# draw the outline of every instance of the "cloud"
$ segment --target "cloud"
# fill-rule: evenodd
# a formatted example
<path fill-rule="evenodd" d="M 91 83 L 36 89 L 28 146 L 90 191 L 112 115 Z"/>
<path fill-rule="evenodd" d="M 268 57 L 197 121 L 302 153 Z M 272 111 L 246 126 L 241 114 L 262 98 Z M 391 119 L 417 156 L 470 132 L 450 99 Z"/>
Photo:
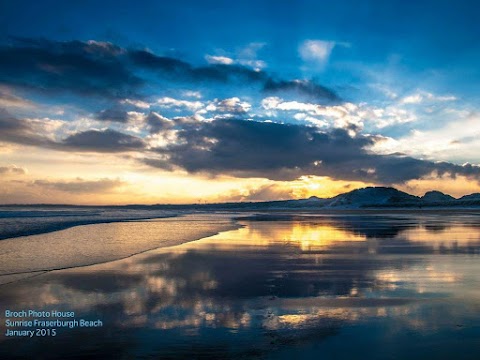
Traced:
<path fill-rule="evenodd" d="M 4 109 L 0 109 L 0 141 L 11 143 L 15 143 L 27 145 L 43 146 L 45 147 L 54 146 L 55 142 L 50 138 L 45 135 L 52 132 L 49 128 L 51 122 L 16 118 Z"/>
<path fill-rule="evenodd" d="M 166 78 L 178 82 L 201 82 L 212 83 L 210 82 L 244 86 L 259 85 L 262 91 L 273 94 L 278 93 L 289 94 L 293 96 L 299 96 L 319 102 L 337 102 L 341 101 L 340 97 L 333 91 L 312 81 L 304 80 L 290 80 L 276 79 L 264 71 L 235 64 L 226 65 L 223 63 L 216 63 L 201 67 L 194 67 L 187 63 L 177 59 L 166 57 L 162 57 L 146 51 L 132 51 L 130 55 L 135 64 L 149 69 Z"/>
<path fill-rule="evenodd" d="M 144 148 L 145 144 L 144 140 L 138 137 L 122 133 L 112 129 L 102 130 L 91 130 L 75 133 L 60 141 L 56 140 L 51 135 L 57 127 L 61 126 L 63 122 L 51 120 L 21 119 L 16 118 L 3 109 L 0 109 L 0 141 L 32 146 L 36 146 L 64 151 L 69 151 L 74 150 L 78 151 L 105 152 L 118 152 L 140 150 Z"/>
<path fill-rule="evenodd" d="M 402 99 L 401 100 L 400 102 L 404 104 L 417 104 L 422 102 L 423 98 L 420 94 L 415 94 L 406 97 Z"/>
<path fill-rule="evenodd" d="M 127 123 L 128 121 L 128 112 L 122 109 L 116 108 L 109 108 L 111 109 L 107 109 L 103 110 L 96 114 L 96 119 L 102 121 L 107 121 L 123 123 Z"/>
<path fill-rule="evenodd" d="M 207 111 L 213 111 L 221 113 L 227 113 L 237 115 L 241 114 L 245 114 L 251 109 L 251 105 L 247 102 L 242 102 L 238 97 L 226 98 L 228 99 L 219 100 L 217 99 L 209 104 L 206 108 Z"/>
<path fill-rule="evenodd" d="M 238 63 L 244 66 L 248 66 L 249 67 L 254 68 L 254 70 L 258 72 L 259 71 L 267 66 L 266 62 L 262 60 L 254 59 L 250 59 L 252 60 L 238 60 Z"/>
<path fill-rule="evenodd" d="M 202 98 L 202 95 L 200 91 L 199 91 L 186 90 L 182 92 L 182 95 L 186 97 L 194 98 L 198 99 Z"/>
<path fill-rule="evenodd" d="M 171 129 L 174 125 L 174 122 L 167 118 L 166 118 L 159 114 L 155 112 L 151 112 L 145 117 L 145 121 L 150 127 L 150 132 L 152 133 L 156 133 L 167 130 Z"/>
<path fill-rule="evenodd" d="M 267 45 L 265 42 L 254 42 L 250 43 L 246 46 L 238 50 L 238 57 L 239 59 L 248 60 L 253 60 L 257 58 L 257 53 Z"/>
<path fill-rule="evenodd" d="M 138 109 L 148 109 L 156 104 L 147 100 L 149 94 L 160 79 L 170 81 L 178 85 L 187 84 L 188 86 L 217 84 L 230 86 L 240 91 L 258 91 L 273 94 L 282 94 L 293 97 L 297 96 L 320 103 L 342 101 L 333 91 L 312 81 L 302 80 L 292 80 L 277 78 L 261 69 L 266 65 L 260 60 L 256 59 L 256 52 L 265 44 L 253 43 L 240 51 L 238 61 L 224 56 L 211 56 L 206 58 L 211 62 L 204 66 L 195 66 L 179 59 L 157 55 L 148 51 L 136 49 L 126 49 L 108 42 L 92 41 L 56 41 L 22 38 L 14 38 L 9 44 L 0 46 L 0 103 L 9 106 L 26 107 L 32 104 L 13 95 L 12 91 L 18 90 L 46 95 L 51 94 L 73 94 L 79 96 L 86 96 L 93 101 L 113 101 L 112 105 L 97 115 L 97 119 L 118 122 L 126 122 L 126 114 L 116 110 L 116 104 L 131 105 Z M 183 104 L 165 103 L 156 105 L 199 107 L 200 103 L 193 101 L 187 104 L 183 99 Z M 198 92 L 189 89 L 191 95 L 198 98 Z M 85 103 L 77 102 L 77 106 L 90 106 Z M 152 77 L 148 72 L 153 72 L 156 76 Z M 9 89 L 7 93 L 1 89 Z"/>
<path fill-rule="evenodd" d="M 305 121 L 320 127 L 326 127 L 330 124 L 337 128 L 342 128 L 351 130 L 361 130 L 363 127 L 363 117 L 359 115 L 362 111 L 355 104 L 349 103 L 345 103 L 341 105 L 321 105 L 313 103 L 307 103 L 296 101 L 285 101 L 278 97 L 267 97 L 262 100 L 261 105 L 269 114 L 276 116 L 276 111 L 284 111 L 298 121 Z M 294 114 L 291 112 L 297 112 Z"/>
<path fill-rule="evenodd" d="M 46 180 L 34 180 L 33 185 L 48 189 L 50 189 L 70 193 L 105 193 L 111 191 L 126 184 L 118 179 L 107 179 L 107 178 L 96 180 L 85 180 L 81 178 L 78 178 L 74 180 L 64 181 L 58 180 L 54 181 Z"/>
<path fill-rule="evenodd" d="M 480 135 L 480 117 L 478 113 L 474 112 L 458 113 L 456 111 L 450 121 L 443 124 L 439 123 L 436 127 L 410 131 L 405 136 L 394 139 L 389 138 L 377 144 L 374 149 L 377 152 L 387 153 L 394 151 L 400 151 L 416 157 L 420 157 L 448 161 L 453 161 L 461 164 L 467 162 L 478 163 L 478 154 L 480 150 L 480 144 L 477 140 Z M 443 114 L 448 117 L 448 112 Z"/>
<path fill-rule="evenodd" d="M 277 94 L 286 97 L 290 96 L 296 99 L 299 98 L 305 100 L 323 104 L 328 103 L 337 103 L 341 101 L 340 97 L 332 90 L 308 80 L 294 80 L 288 81 L 280 80 L 278 81 L 270 79 L 264 83 L 264 92 L 270 94 Z"/>
<path fill-rule="evenodd" d="M 157 104 L 147 100 L 148 94 L 159 79 L 170 81 L 178 85 L 215 84 L 232 86 L 238 90 L 257 91 L 294 97 L 299 97 L 320 103 L 341 102 L 339 96 L 329 89 L 312 81 L 304 80 L 292 80 L 277 78 L 260 69 L 266 65 L 260 60 L 256 59 L 256 52 L 265 44 L 253 43 L 241 51 L 241 58 L 234 60 L 225 56 L 207 56 L 209 64 L 204 66 L 194 66 L 182 60 L 165 56 L 160 56 L 148 51 L 135 49 L 125 49 L 111 43 L 94 41 L 56 41 L 16 38 L 7 45 L 0 46 L 0 83 L 5 88 L 48 94 L 71 94 L 98 98 L 102 102 L 105 98 L 115 102 L 97 115 L 97 119 L 103 121 L 126 122 L 127 118 L 126 113 L 118 110 L 115 104 L 132 105 L 139 109 L 147 109 L 154 105 L 175 107 L 200 108 L 202 104 L 198 101 L 178 100 L 168 97 L 161 98 Z M 0 100 L 8 106 L 27 106 L 28 102 L 4 91 L 0 91 Z M 194 94 L 198 99 L 198 93 L 190 89 L 190 94 Z M 156 73 L 156 77 L 152 77 L 148 72 Z"/>
<path fill-rule="evenodd" d="M 251 189 L 247 189 L 232 191 L 222 196 L 224 200 L 229 201 L 260 201 L 283 200 L 293 199 L 297 197 L 296 196 L 295 189 L 287 187 L 282 184 L 268 184 L 257 187 Z"/>
<path fill-rule="evenodd" d="M 235 60 L 231 58 L 223 56 L 214 56 L 206 55 L 206 59 L 209 64 L 221 64 L 225 65 L 240 64 L 240 65 L 252 68 L 257 72 L 266 67 L 266 63 L 264 61 L 256 59 L 241 59 Z"/>
<path fill-rule="evenodd" d="M 1 166 L 0 167 L 0 174 L 3 175 L 23 175 L 28 173 L 28 170 L 24 168 L 16 166 L 17 165 L 11 164 L 13 165 Z"/>
<path fill-rule="evenodd" d="M 113 98 L 126 97 L 134 93 L 142 83 L 141 79 L 135 75 L 122 60 L 123 50 L 114 44 L 91 41 L 87 42 L 76 41 L 58 42 L 45 40 L 25 39 L 14 39 L 13 45 L 5 45 L 0 47 L 0 82 L 24 89 L 45 92 L 61 93 L 67 91 L 73 93 L 87 96 L 98 95 Z"/>
<path fill-rule="evenodd" d="M 178 142 L 154 150 L 163 157 L 157 165 L 152 158 L 145 163 L 165 169 L 180 168 L 192 173 L 225 174 L 240 177 L 258 177 L 276 180 L 293 180 L 305 175 L 328 176 L 335 179 L 353 180 L 386 184 L 401 183 L 435 173 L 441 176 L 447 174 L 451 176 L 462 175 L 480 179 L 480 168 L 469 164 L 462 166 L 445 162 L 437 163 L 395 154 L 381 155 L 372 153 L 367 149 L 382 139 L 372 136 L 350 136 L 348 130 L 338 129 L 328 132 L 320 132 L 317 128 L 300 125 L 291 125 L 240 120 L 218 120 L 210 122 L 184 122 L 177 133 Z"/>
<path fill-rule="evenodd" d="M 60 141 L 50 135 L 53 131 L 64 123 L 50 120 L 18 119 L 2 109 L 0 113 L 0 141 L 37 146 L 63 151 L 111 153 L 134 151 L 145 154 L 147 164 L 169 170 L 182 169 L 192 173 L 224 174 L 241 177 L 258 177 L 276 180 L 293 180 L 305 175 L 328 176 L 332 178 L 387 184 L 396 184 L 430 175 L 454 177 L 460 175 L 479 180 L 480 167 L 471 164 L 457 165 L 447 162 L 435 162 L 417 159 L 400 154 L 374 153 L 370 150 L 386 140 L 379 136 L 361 135 L 349 125 L 343 128 L 322 132 L 318 128 L 304 125 L 291 125 L 243 120 L 226 120 L 200 121 L 195 116 L 169 119 L 151 111 L 148 115 L 141 114 L 142 122 L 148 126 L 151 134 L 144 139 L 111 129 L 82 131 L 72 134 Z M 249 110 L 248 105 L 236 97 L 217 101 L 214 111 L 240 115 Z M 296 109 L 307 104 L 276 101 L 272 106 L 282 104 Z"/>
<path fill-rule="evenodd" d="M 324 106 L 312 103 L 307 103 L 296 101 L 284 101 L 280 98 L 276 97 L 267 97 L 262 100 L 261 104 L 264 109 L 270 110 L 293 111 L 300 111 L 307 112 L 313 115 L 326 116 L 326 117 L 341 118 L 346 116 L 357 110 L 357 106 L 351 103 L 347 103 L 343 105 L 335 106 Z"/>
<path fill-rule="evenodd" d="M 222 55 L 206 55 L 205 58 L 209 64 L 216 64 L 231 65 L 236 64 L 248 67 L 249 68 L 253 68 L 254 71 L 258 72 L 266 67 L 266 62 L 257 58 L 257 52 L 263 48 L 267 43 L 253 42 L 242 48 L 237 49 L 235 58 L 231 57 Z"/>
<path fill-rule="evenodd" d="M 15 95 L 12 90 L 5 86 L 0 86 L 0 107 L 17 108 L 34 108 L 36 104 L 26 99 L 24 99 Z"/>
<path fill-rule="evenodd" d="M 120 103 L 121 104 L 133 105 L 136 109 L 149 109 L 151 106 L 151 104 L 145 101 L 133 99 L 129 99 L 127 98 L 121 100 Z"/>
<path fill-rule="evenodd" d="M 219 82 L 224 83 L 236 81 L 258 82 L 263 80 L 268 77 L 265 73 L 256 71 L 236 64 L 227 65 L 223 63 L 216 63 L 200 67 L 195 67 L 181 60 L 169 57 L 159 56 L 147 51 L 141 50 L 133 50 L 129 52 L 129 56 L 135 65 L 144 68 L 154 71 L 166 78 L 177 81 L 190 82 Z"/>
<path fill-rule="evenodd" d="M 309 62 L 316 62 L 320 64 L 323 64 L 327 62 L 333 49 L 335 46 L 335 42 L 331 41 L 317 40 L 305 40 L 299 47 L 299 54 L 302 60 Z"/>
<path fill-rule="evenodd" d="M 222 99 L 216 99 L 204 103 L 200 101 L 181 100 L 168 97 L 164 97 L 157 100 L 154 105 L 164 109 L 171 109 L 178 111 L 185 109 L 195 113 L 196 118 L 204 120 L 203 115 L 209 112 L 212 112 L 222 116 L 226 115 L 230 116 L 242 114 L 246 114 L 252 107 L 252 105 L 246 101 L 242 101 L 237 97 Z M 165 125 L 171 123 L 171 121 L 156 112 L 151 112 L 147 119 L 147 123 L 152 126 L 154 132 Z"/>
<path fill-rule="evenodd" d="M 415 93 L 407 96 L 406 96 L 398 101 L 402 104 L 418 104 L 422 103 L 426 101 L 433 102 L 446 102 L 458 100 L 455 96 L 451 95 L 447 95 L 439 96 L 433 94 L 425 91 L 419 91 Z"/>
<path fill-rule="evenodd" d="M 185 108 L 191 111 L 194 111 L 199 109 L 203 107 L 203 103 L 199 101 L 180 100 L 169 97 L 165 97 L 158 99 L 156 102 L 157 105 L 168 108 L 176 107 L 177 108 Z"/>
<path fill-rule="evenodd" d="M 206 55 L 205 58 L 209 64 L 221 64 L 230 65 L 234 63 L 234 60 L 228 57 L 222 56 L 216 56 Z"/>
<path fill-rule="evenodd" d="M 290 101 L 286 101 L 278 97 L 266 97 L 261 102 L 262 108 L 266 110 L 268 114 L 276 115 L 275 111 L 282 111 L 289 112 L 298 111 L 299 113 L 289 115 L 298 120 L 307 120 L 309 116 L 316 116 L 330 121 L 328 122 L 314 118 L 309 118 L 313 124 L 319 121 L 322 126 L 332 122 L 334 127 L 347 128 L 352 125 L 356 126 L 360 131 L 365 126 L 379 129 L 394 125 L 403 124 L 416 121 L 418 117 L 415 111 L 395 106 L 378 107 L 364 103 L 356 104 L 348 102 L 343 102 L 342 104 L 326 105 L 322 105 L 310 102 L 302 102 L 294 100 Z"/>
<path fill-rule="evenodd" d="M 71 135 L 62 141 L 61 146 L 68 148 L 82 151 L 105 152 L 122 152 L 127 151 L 140 150 L 145 147 L 145 143 L 143 139 L 116 131 L 111 129 L 105 130 L 89 130 Z"/>

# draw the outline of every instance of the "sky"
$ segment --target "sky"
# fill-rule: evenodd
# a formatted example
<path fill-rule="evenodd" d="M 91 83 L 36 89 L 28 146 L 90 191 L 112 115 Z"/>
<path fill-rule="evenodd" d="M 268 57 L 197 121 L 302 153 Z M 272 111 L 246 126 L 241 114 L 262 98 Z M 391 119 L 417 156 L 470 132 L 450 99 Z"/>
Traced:
<path fill-rule="evenodd" d="M 392 186 L 419 196 L 434 188 L 457 197 L 480 191 L 480 91 L 480 29 L 476 15 L 480 10 L 478 1 L 279 1 L 47 1 L 0 1 L 0 203 L 136 204 L 250 201 L 328 197 L 366 186 Z"/>

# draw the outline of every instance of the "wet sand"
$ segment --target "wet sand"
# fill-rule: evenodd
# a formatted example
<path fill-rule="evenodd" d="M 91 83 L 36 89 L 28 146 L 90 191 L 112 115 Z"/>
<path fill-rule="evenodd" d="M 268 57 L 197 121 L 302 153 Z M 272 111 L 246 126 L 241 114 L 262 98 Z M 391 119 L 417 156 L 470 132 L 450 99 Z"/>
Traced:
<path fill-rule="evenodd" d="M 75 226 L 64 230 L 48 233 L 14 238 L 0 241 L 0 284 L 6 283 L 44 271 L 90 265 L 116 260 L 161 247 L 176 245 L 208 236 L 238 227 L 227 217 L 219 215 L 213 217 L 206 215 L 186 215 L 181 217 L 128 221 L 110 223 Z"/>
<path fill-rule="evenodd" d="M 93 224 L 114 223 L 125 221 L 154 219 L 170 217 L 188 213 L 188 211 L 174 211 L 154 209 L 138 209 L 126 207 L 93 207 L 59 206 L 20 206 L 0 206 L 0 240 L 38 234 L 49 233 L 70 228 L 76 226 Z"/>

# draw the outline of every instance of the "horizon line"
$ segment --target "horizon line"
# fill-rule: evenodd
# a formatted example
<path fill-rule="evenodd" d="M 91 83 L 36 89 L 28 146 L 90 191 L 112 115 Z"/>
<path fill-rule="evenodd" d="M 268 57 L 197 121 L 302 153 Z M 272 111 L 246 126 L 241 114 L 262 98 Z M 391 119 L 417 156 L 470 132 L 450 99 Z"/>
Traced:
<path fill-rule="evenodd" d="M 278 202 L 297 201 L 306 200 L 314 198 L 327 200 L 359 190 L 371 188 L 376 188 L 393 189 L 399 192 L 401 192 L 417 198 L 422 199 L 428 192 L 438 192 L 452 197 L 453 199 L 458 200 L 462 199 L 463 197 L 480 193 L 476 193 L 465 194 L 459 197 L 455 197 L 438 190 L 429 190 L 422 196 L 413 195 L 405 191 L 399 190 L 397 188 L 389 186 L 366 186 L 366 187 L 354 189 L 331 197 L 320 197 L 313 195 L 307 198 L 289 199 L 261 200 L 236 201 L 214 202 L 181 203 L 163 203 L 145 204 L 137 203 L 115 204 L 78 204 L 56 203 L 22 203 L 0 204 L 0 207 L 27 206 L 55 206 L 60 207 L 64 206 L 77 207 L 136 207 L 171 206 L 175 207 L 182 206 L 199 206 L 216 205 L 239 204 L 266 203 Z"/>

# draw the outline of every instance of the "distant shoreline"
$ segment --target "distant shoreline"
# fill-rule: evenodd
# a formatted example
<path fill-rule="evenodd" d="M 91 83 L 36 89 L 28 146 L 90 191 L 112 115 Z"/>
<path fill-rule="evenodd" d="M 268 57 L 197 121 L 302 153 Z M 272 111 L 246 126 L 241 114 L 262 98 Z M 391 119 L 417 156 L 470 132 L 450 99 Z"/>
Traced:
<path fill-rule="evenodd" d="M 97 209 L 159 210 L 218 211 L 285 210 L 304 209 L 312 210 L 351 209 L 432 209 L 443 208 L 447 209 L 458 208 L 475 208 L 480 209 L 480 193 L 475 193 L 456 198 L 435 190 L 429 191 L 421 197 L 410 194 L 391 187 L 367 187 L 357 189 L 328 198 L 321 198 L 314 196 L 307 199 L 298 199 L 263 201 L 252 201 L 185 204 L 158 204 L 146 205 L 138 204 L 116 205 L 78 205 L 56 204 L 12 204 L 0 205 L 0 214 L 2 208 L 15 208 L 22 207 L 52 209 L 64 208 Z"/>
<path fill-rule="evenodd" d="M 373 214 L 371 215 L 388 213 L 397 214 L 410 214 L 414 213 L 435 214 L 451 214 L 452 212 L 460 214 L 471 213 L 480 214 L 480 207 L 458 207 L 383 207 L 343 208 L 342 207 L 332 208 L 323 207 L 315 208 L 255 208 L 209 209 L 188 208 L 182 209 L 185 212 L 166 214 L 152 214 L 148 216 L 127 216 L 123 218 L 89 219 L 58 222 L 53 222 L 45 224 L 32 224 L 28 226 L 22 226 L 17 229 L 3 232 L 5 233 L 0 232 L 0 241 L 10 239 L 27 236 L 45 234 L 68 229 L 77 226 L 101 224 L 117 223 L 177 217 L 191 213 L 206 214 L 211 213 L 211 211 L 232 213 L 232 219 L 241 219 L 243 216 L 234 216 L 243 213 L 254 213 L 267 214 L 271 213 L 286 214 L 331 215 L 340 214 L 352 215 Z M 48 215 L 52 218 L 66 216 L 60 211 L 55 215 Z M 0 209 L 0 220 L 12 218 L 13 221 L 15 216 L 4 217 Z M 38 206 L 32 205 L 21 206 L 24 207 L 33 208 Z M 99 206 L 100 209 L 110 209 L 112 208 Z M 30 216 L 32 218 L 39 218 L 42 216 Z M 29 216 L 19 216 L 22 218 L 29 218 Z M 77 206 L 67 206 L 74 209 Z M 120 206 L 115 209 L 123 209 Z M 161 209 L 151 209 L 152 211 Z"/>

